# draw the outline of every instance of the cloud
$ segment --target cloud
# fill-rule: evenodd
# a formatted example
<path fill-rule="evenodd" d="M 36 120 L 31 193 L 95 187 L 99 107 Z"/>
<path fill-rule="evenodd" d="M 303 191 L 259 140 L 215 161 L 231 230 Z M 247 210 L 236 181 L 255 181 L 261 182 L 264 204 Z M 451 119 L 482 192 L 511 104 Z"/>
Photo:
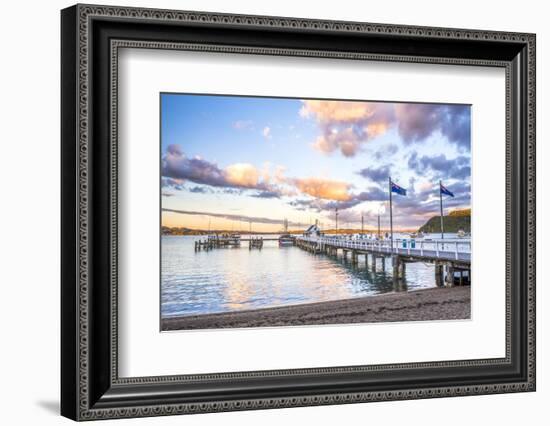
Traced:
<path fill-rule="evenodd" d="M 441 125 L 441 132 L 452 142 L 456 143 L 458 147 L 466 151 L 470 151 L 471 147 L 471 121 L 470 106 L 448 106 L 442 110 L 444 118 Z"/>
<path fill-rule="evenodd" d="M 418 185 L 418 190 L 421 194 L 422 193 L 433 191 L 433 190 L 435 186 L 435 182 L 428 180 L 422 180 Z"/>
<path fill-rule="evenodd" d="M 253 165 L 245 163 L 239 163 L 230 165 L 223 169 L 219 168 L 216 164 L 198 157 L 190 158 L 184 154 L 179 145 L 169 145 L 162 161 L 162 176 L 177 182 L 189 181 L 194 183 L 217 187 L 247 189 L 258 189 L 265 190 L 269 189 L 267 185 L 261 178 L 261 173 Z"/>
<path fill-rule="evenodd" d="M 471 175 L 470 157 L 462 155 L 455 158 L 449 159 L 443 154 L 435 156 L 426 156 L 426 155 L 419 157 L 415 151 L 409 158 L 408 162 L 408 166 L 420 175 L 425 175 L 427 171 L 433 172 L 436 177 L 442 179 L 455 179 L 460 180 L 469 179 Z"/>
<path fill-rule="evenodd" d="M 299 210 L 304 210 L 311 209 L 318 212 L 327 211 L 332 211 L 337 208 L 340 210 L 344 210 L 352 208 L 365 201 L 385 201 L 389 195 L 378 187 L 373 187 L 359 193 L 352 194 L 348 194 L 348 198 L 344 200 L 325 200 L 317 198 L 309 198 L 293 200 L 289 202 L 290 205 Z"/>
<path fill-rule="evenodd" d="M 287 179 L 287 182 L 291 183 L 301 192 L 317 198 L 342 201 L 349 200 L 351 196 L 350 196 L 349 192 L 351 185 L 345 182 L 332 180 L 321 178 L 312 177 L 310 178 L 299 178 Z"/>
<path fill-rule="evenodd" d="M 286 179 L 284 173 L 285 175 L 286 167 L 284 166 L 279 165 L 277 166 L 276 166 L 274 174 L 274 179 L 276 183 L 284 183 L 284 182 Z"/>
<path fill-rule="evenodd" d="M 354 123 L 360 120 L 364 120 L 373 116 L 376 104 L 367 102 L 345 101 L 306 100 L 305 100 L 299 112 L 300 116 L 307 118 L 314 116 L 319 122 L 330 123 L 335 122 L 350 123 Z"/>
<path fill-rule="evenodd" d="M 180 146 L 170 145 L 167 150 L 162 162 L 162 169 L 163 181 L 167 184 L 176 185 L 181 189 L 181 185 L 186 181 L 201 185 L 224 188 L 224 191 L 234 193 L 247 189 L 260 191 L 252 195 L 261 198 L 271 198 L 284 195 L 288 196 L 296 195 L 297 191 L 317 198 L 342 201 L 350 199 L 349 191 L 352 185 L 344 182 L 321 178 L 288 178 L 284 176 L 284 167 L 276 167 L 273 179 L 276 184 L 271 184 L 270 166 L 267 162 L 261 170 L 249 163 L 238 163 L 232 164 L 222 169 L 215 164 L 201 158 L 189 158 L 182 152 Z M 191 192 L 204 192 L 201 188 Z"/>
<path fill-rule="evenodd" d="M 314 202 L 317 202 L 318 200 L 308 198 L 306 199 L 296 199 L 289 201 L 289 205 L 293 207 L 297 210 L 305 211 L 306 210 L 312 209 L 317 211 L 321 211 L 318 207 L 314 206 Z"/>
<path fill-rule="evenodd" d="M 386 160 L 391 157 L 399 151 L 399 147 L 395 144 L 384 144 L 383 148 L 375 152 L 374 155 L 375 159 L 379 161 L 384 159 Z"/>
<path fill-rule="evenodd" d="M 423 104 L 401 103 L 403 104 L 395 104 L 395 115 L 398 128 L 400 135 L 406 143 L 420 142 L 426 139 L 434 132 L 438 131 L 450 141 L 463 149 L 470 150 L 470 106 L 460 105 Z"/>
<path fill-rule="evenodd" d="M 253 165 L 245 163 L 238 163 L 227 166 L 224 171 L 225 179 L 228 184 L 236 187 L 245 188 L 257 188 L 259 185 L 260 173 Z"/>
<path fill-rule="evenodd" d="M 373 167 L 368 167 L 363 169 L 358 172 L 358 174 L 365 178 L 369 179 L 374 182 L 381 182 L 388 179 L 390 173 L 390 169 L 388 165 L 377 168 Z"/>
<path fill-rule="evenodd" d="M 336 101 L 304 100 L 299 114 L 304 118 L 314 118 L 318 123 L 322 133 L 313 144 L 314 148 L 323 153 L 329 154 L 338 150 L 346 157 L 353 157 L 359 152 L 363 144 L 385 133 L 392 122 L 393 113 L 391 104 L 351 101 Z"/>
<path fill-rule="evenodd" d="M 188 181 L 201 184 L 206 184 L 212 186 L 226 186 L 226 179 L 223 171 L 216 165 L 200 158 L 187 158 L 179 145 L 168 145 L 167 151 L 162 160 L 162 176 L 182 181 Z"/>
<path fill-rule="evenodd" d="M 350 199 L 342 202 L 330 202 L 325 204 L 324 208 L 331 210 L 337 208 L 340 210 L 348 209 L 354 207 L 359 204 L 366 201 L 385 201 L 388 197 L 388 193 L 378 187 L 373 187 L 361 192 L 351 195 Z"/>
<path fill-rule="evenodd" d="M 213 191 L 210 188 L 202 186 L 195 186 L 188 189 L 190 193 L 209 193 Z"/>
<path fill-rule="evenodd" d="M 459 181 L 447 185 L 445 186 L 455 194 L 455 198 L 466 197 L 470 198 L 471 191 L 471 187 L 470 183 L 461 181 Z"/>
<path fill-rule="evenodd" d="M 262 131 L 262 135 L 267 139 L 271 139 L 272 135 L 271 136 L 271 131 L 270 127 L 266 126 Z"/>
<path fill-rule="evenodd" d="M 289 203 L 297 210 L 311 210 L 331 216 L 338 207 L 340 222 L 360 223 L 361 212 L 363 212 L 366 224 L 376 226 L 378 210 L 381 211 L 382 227 L 388 227 L 388 191 L 382 187 L 376 186 L 352 195 L 347 201 L 331 201 L 307 198 L 294 200 Z M 393 215 L 395 228 L 420 226 L 431 217 L 439 214 L 439 198 L 436 185 L 432 184 L 428 185 L 428 181 L 421 181 L 417 184 L 416 179 L 410 178 L 407 188 L 407 196 L 393 195 Z M 446 186 L 456 194 L 454 198 L 448 197 L 444 201 L 444 207 L 447 213 L 450 209 L 470 207 L 471 199 L 471 189 L 469 184 L 460 181 Z M 359 209 L 353 209 L 364 201 L 375 201 L 374 209 L 372 203 Z M 385 208 L 379 209 L 380 205 Z"/>
<path fill-rule="evenodd" d="M 243 191 L 242 189 L 230 188 L 225 188 L 221 191 L 225 194 L 236 195 L 240 195 L 244 192 Z"/>
<path fill-rule="evenodd" d="M 413 142 L 425 139 L 430 135 L 437 124 L 439 114 L 437 112 L 440 107 L 438 105 L 418 104 L 398 104 L 395 106 L 396 120 L 398 125 L 399 133 L 405 142 Z"/>
<path fill-rule="evenodd" d="M 226 219 L 240 221 L 256 223 L 269 224 L 282 224 L 281 219 L 276 219 L 264 217 L 250 216 L 234 214 L 219 213 L 215 213 L 202 211 L 182 210 L 176 209 L 162 208 L 162 211 L 180 214 L 206 216 Z M 307 226 L 308 224 L 297 222 L 290 221 L 287 223 L 291 226 Z"/>
<path fill-rule="evenodd" d="M 389 227 L 388 210 L 388 186 L 382 183 L 357 193 L 350 193 L 348 199 L 342 201 L 313 198 L 301 198 L 290 201 L 289 204 L 298 210 L 321 212 L 327 217 L 332 217 L 337 207 L 339 211 L 339 222 L 343 224 L 347 222 L 356 224 L 360 223 L 362 211 L 367 226 L 376 227 L 378 210 L 381 211 L 382 227 Z M 407 191 L 407 196 L 393 195 L 393 213 L 395 229 L 420 226 L 430 218 L 439 214 L 439 196 L 437 184 L 432 180 L 411 177 L 408 182 L 403 184 Z M 455 198 L 447 197 L 444 201 L 444 207 L 446 212 L 453 209 L 470 207 L 471 199 L 471 187 L 467 181 L 456 180 L 445 185 L 455 194 Z M 382 167 L 378 169 L 368 169 L 363 173 L 374 179 L 379 178 L 387 179 L 386 171 Z M 432 161 L 430 159 L 423 162 L 427 165 L 433 163 L 434 167 L 444 168 L 445 164 L 438 158 Z M 458 160 L 458 164 L 463 165 L 468 158 Z M 368 204 L 360 205 L 364 202 L 371 202 Z M 386 207 L 380 210 L 380 206 Z"/>
<path fill-rule="evenodd" d="M 236 163 L 223 168 L 214 163 L 201 158 L 188 158 L 178 146 L 169 146 L 162 162 L 163 177 L 162 182 L 163 188 L 184 189 L 194 193 L 212 192 L 216 188 L 224 193 L 236 195 L 244 194 L 256 198 L 269 199 L 290 196 L 289 204 L 298 210 L 308 210 L 327 213 L 337 208 L 341 211 L 350 210 L 364 202 L 385 203 L 388 198 L 387 187 L 384 183 L 390 171 L 390 165 L 363 168 L 358 173 L 376 184 L 359 192 L 354 190 L 353 186 L 348 182 L 319 177 L 296 178 L 285 176 L 284 167 L 276 166 L 273 175 L 270 174 L 271 165 L 265 163 L 261 170 L 248 163 Z M 413 170 L 428 171 L 435 173 L 446 173 L 450 181 L 446 186 L 457 195 L 446 201 L 446 207 L 467 207 L 470 203 L 470 188 L 459 177 L 469 173 L 470 161 L 468 156 L 463 155 L 448 160 L 444 155 L 434 156 L 419 156 L 414 152 L 409 159 L 409 165 Z M 428 184 L 433 176 L 421 179 L 410 178 L 407 188 L 407 197 L 394 197 L 396 217 L 408 223 L 412 223 L 432 214 L 438 209 L 436 189 Z M 193 182 L 195 186 L 183 186 L 188 182 Z M 364 205 L 363 209 L 368 210 L 368 205 Z"/>
<path fill-rule="evenodd" d="M 267 183 L 269 183 L 271 180 L 271 163 L 267 161 L 266 162 L 265 161 L 261 170 L 260 169 L 260 174 L 263 181 Z"/>
<path fill-rule="evenodd" d="M 162 179 L 161 177 L 161 187 L 164 188 L 170 188 L 178 190 L 182 190 L 184 189 L 183 185 L 184 181 L 180 179 L 175 179 L 163 177 Z"/>
<path fill-rule="evenodd" d="M 259 192 L 251 194 L 252 197 L 261 198 L 278 198 L 282 195 L 277 191 L 263 191 Z"/>
<path fill-rule="evenodd" d="M 307 119 L 312 118 L 316 120 L 319 126 L 321 133 L 312 145 L 317 150 L 325 154 L 330 154 L 336 151 L 347 157 L 354 157 L 367 142 L 388 132 L 390 128 L 396 128 L 398 133 L 405 143 L 421 143 L 433 134 L 438 132 L 462 150 L 470 150 L 470 107 L 463 105 L 367 102 L 357 101 L 338 101 L 304 100 L 299 112 L 300 116 Z"/>
<path fill-rule="evenodd" d="M 216 164 L 200 158 L 188 158 L 177 145 L 170 145 L 167 150 L 162 160 L 162 168 L 163 182 L 170 186 L 182 189 L 182 184 L 187 181 L 197 184 L 220 188 L 224 188 L 224 192 L 236 194 L 243 190 L 255 190 L 259 191 L 252 195 L 261 198 L 273 198 L 277 196 L 292 196 L 299 192 L 320 198 L 341 201 L 349 199 L 348 189 L 352 186 L 344 182 L 321 178 L 287 178 L 284 174 L 284 168 L 279 166 L 275 168 L 273 179 L 274 183 L 271 183 L 270 164 L 266 163 L 261 170 L 251 164 L 245 163 L 237 163 L 229 165 L 222 169 Z M 196 189 L 191 192 L 203 192 L 206 190 Z"/>
<path fill-rule="evenodd" d="M 346 157 L 352 157 L 356 155 L 360 148 L 362 141 L 362 135 L 351 127 L 340 130 L 334 129 L 330 131 L 325 131 L 323 135 L 319 136 L 313 144 L 313 147 L 317 150 L 323 153 L 328 154 L 338 150 Z"/>

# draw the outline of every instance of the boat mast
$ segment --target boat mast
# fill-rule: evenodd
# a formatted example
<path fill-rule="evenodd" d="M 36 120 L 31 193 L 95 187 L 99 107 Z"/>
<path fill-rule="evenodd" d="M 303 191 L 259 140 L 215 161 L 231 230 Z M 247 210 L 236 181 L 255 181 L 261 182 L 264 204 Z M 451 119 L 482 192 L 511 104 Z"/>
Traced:
<path fill-rule="evenodd" d="M 439 187 L 440 203 L 440 214 L 441 234 L 441 239 L 444 239 L 444 223 L 443 216 L 442 197 L 442 182 L 440 179 L 439 183 Z"/>
<path fill-rule="evenodd" d="M 393 251 L 393 226 L 392 207 L 392 184 L 391 177 L 389 177 L 389 196 L 390 216 L 390 230 L 391 248 L 392 253 Z"/>

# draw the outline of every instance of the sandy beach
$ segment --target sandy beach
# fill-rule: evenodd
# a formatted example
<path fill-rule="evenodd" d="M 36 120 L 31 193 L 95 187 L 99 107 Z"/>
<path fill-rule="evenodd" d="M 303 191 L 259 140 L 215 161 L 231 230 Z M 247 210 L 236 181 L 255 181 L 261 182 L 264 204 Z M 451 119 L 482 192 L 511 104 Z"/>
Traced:
<path fill-rule="evenodd" d="M 470 319 L 470 286 L 448 288 L 435 288 L 350 299 L 235 312 L 176 317 L 162 320 L 161 327 L 163 331 L 198 329 L 287 326 L 292 325 L 309 325 L 411 321 Z"/>

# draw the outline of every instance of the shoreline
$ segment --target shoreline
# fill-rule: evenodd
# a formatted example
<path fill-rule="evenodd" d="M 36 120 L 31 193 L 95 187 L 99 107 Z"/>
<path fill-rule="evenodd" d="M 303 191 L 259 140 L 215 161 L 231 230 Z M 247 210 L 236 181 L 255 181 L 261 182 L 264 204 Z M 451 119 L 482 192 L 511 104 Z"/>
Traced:
<path fill-rule="evenodd" d="M 458 286 L 449 288 L 445 287 L 383 294 L 342 300 L 319 302 L 232 312 L 183 316 L 161 319 L 161 331 L 168 331 L 206 329 L 238 328 L 287 326 L 367 323 L 446 320 L 470 319 L 470 286 Z"/>

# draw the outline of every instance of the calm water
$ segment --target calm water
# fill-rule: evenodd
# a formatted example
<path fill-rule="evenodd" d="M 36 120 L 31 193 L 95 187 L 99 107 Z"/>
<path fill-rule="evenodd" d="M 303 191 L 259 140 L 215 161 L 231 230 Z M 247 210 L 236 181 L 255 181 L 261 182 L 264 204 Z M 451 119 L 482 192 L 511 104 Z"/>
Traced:
<path fill-rule="evenodd" d="M 277 241 L 265 242 L 262 250 L 248 250 L 248 243 L 243 242 L 240 248 L 223 248 L 194 252 L 194 242 L 205 237 L 173 236 L 162 236 L 161 300 L 163 317 L 233 311 L 352 298 L 397 291 L 435 287 L 434 266 L 418 262 L 406 264 L 405 283 L 394 289 L 392 274 L 391 259 L 386 259 L 384 269 L 380 258 L 377 264 L 376 272 L 372 272 L 372 261 L 366 269 L 363 255 L 356 266 L 340 258 L 336 259 L 322 254 L 315 255 L 296 247 L 278 247 Z"/>

